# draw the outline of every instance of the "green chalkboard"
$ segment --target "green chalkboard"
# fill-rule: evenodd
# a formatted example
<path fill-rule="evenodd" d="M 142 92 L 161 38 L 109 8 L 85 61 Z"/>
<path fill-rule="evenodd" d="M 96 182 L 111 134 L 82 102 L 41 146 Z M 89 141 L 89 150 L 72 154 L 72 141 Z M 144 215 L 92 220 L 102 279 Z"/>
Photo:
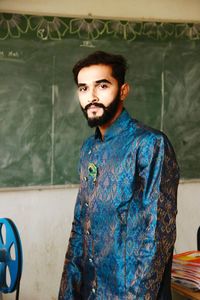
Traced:
<path fill-rule="evenodd" d="M 187 179 L 200 178 L 200 42 L 183 35 L 177 38 L 180 29 L 188 24 L 182 24 L 180 28 L 173 24 L 164 24 L 166 29 L 161 36 L 159 29 L 161 24 L 140 23 L 133 25 L 124 21 L 120 23 L 124 30 L 122 35 L 115 21 L 94 20 L 96 25 L 92 24 L 93 20 L 66 19 L 50 17 L 42 17 L 11 15 L 0 14 L 5 24 L 0 26 L 0 138 L 1 143 L 0 152 L 0 187 L 71 184 L 78 183 L 78 165 L 79 151 L 83 140 L 93 132 L 88 127 L 82 114 L 76 94 L 76 87 L 73 81 L 71 70 L 77 60 L 97 49 L 123 54 L 127 58 L 129 66 L 127 80 L 133 86 L 126 102 L 126 107 L 132 116 L 155 128 L 163 130 L 169 137 L 175 149 L 181 170 L 181 177 Z M 10 25 L 12 20 L 18 20 L 16 30 L 12 29 Z M 78 26 L 73 29 L 76 24 L 87 24 L 91 27 Z M 58 23 L 60 19 L 60 27 L 50 27 Z M 127 24 L 133 29 L 132 34 Z M 7 23 L 7 33 L 4 27 Z"/>

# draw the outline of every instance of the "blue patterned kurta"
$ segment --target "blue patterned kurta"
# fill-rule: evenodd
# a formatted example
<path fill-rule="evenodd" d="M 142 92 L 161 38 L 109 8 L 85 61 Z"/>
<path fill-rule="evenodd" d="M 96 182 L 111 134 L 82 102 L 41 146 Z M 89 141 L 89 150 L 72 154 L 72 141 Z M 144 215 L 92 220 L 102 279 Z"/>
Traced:
<path fill-rule="evenodd" d="M 146 299 L 156 300 L 166 263 L 171 255 L 176 235 L 176 227 L 175 222 L 177 210 L 176 202 L 179 174 L 174 152 L 166 136 L 161 132 L 148 128 L 130 117 L 125 109 L 117 120 L 107 129 L 103 141 L 98 128 L 95 135 L 86 140 L 81 150 L 80 165 L 80 185 L 75 208 L 72 230 L 63 271 L 59 295 L 59 300 L 79 299 L 120 300 L 128 299 L 142 300 Z M 93 162 L 93 172 L 87 167 Z"/>

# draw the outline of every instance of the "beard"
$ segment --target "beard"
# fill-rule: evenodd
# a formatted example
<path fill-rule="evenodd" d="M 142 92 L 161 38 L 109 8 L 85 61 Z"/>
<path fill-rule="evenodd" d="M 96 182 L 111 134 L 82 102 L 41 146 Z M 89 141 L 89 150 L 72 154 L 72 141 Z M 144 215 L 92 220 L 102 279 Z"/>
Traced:
<path fill-rule="evenodd" d="M 114 117 L 116 113 L 120 102 L 121 102 L 120 97 L 120 93 L 119 91 L 117 95 L 114 99 L 107 107 L 101 103 L 89 103 L 89 104 L 84 107 L 86 108 L 81 107 L 82 110 L 87 120 L 88 124 L 91 128 L 104 125 L 114 118 Z M 87 114 L 87 111 L 90 106 L 94 106 L 99 107 L 103 109 L 103 113 L 102 116 L 98 117 L 94 116 L 93 118 L 89 118 Z"/>

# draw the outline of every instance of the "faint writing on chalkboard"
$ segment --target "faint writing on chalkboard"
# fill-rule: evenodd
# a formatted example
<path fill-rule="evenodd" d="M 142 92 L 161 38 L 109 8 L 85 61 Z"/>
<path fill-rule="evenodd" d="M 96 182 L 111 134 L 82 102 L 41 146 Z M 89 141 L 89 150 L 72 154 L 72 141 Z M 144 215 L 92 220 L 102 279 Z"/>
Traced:
<path fill-rule="evenodd" d="M 138 39 L 147 38 L 155 40 L 183 39 L 192 40 L 200 40 L 200 23 L 180 23 L 158 22 L 141 22 L 132 20 L 105 20 L 95 19 L 90 16 L 87 18 L 70 18 L 50 16 L 32 16 L 13 14 L 0 13 L 0 40 L 4 40 L 10 38 L 31 37 L 35 36 L 39 39 L 46 41 L 47 40 L 59 40 L 76 36 L 84 40 L 94 40 L 102 38 L 102 36 L 115 36 L 115 37 L 123 40 L 132 41 Z M 83 43 L 83 46 L 88 46 Z"/>
<path fill-rule="evenodd" d="M 22 52 L 11 50 L 1 50 L 0 48 L 0 59 L 5 59 L 3 60 L 8 59 L 17 59 L 17 60 L 21 58 L 23 54 Z"/>
<path fill-rule="evenodd" d="M 101 20 L 88 18 L 88 19 L 83 18 L 81 19 L 72 19 L 70 22 L 70 27 L 69 25 L 70 30 L 70 34 L 78 34 L 79 37 L 82 38 L 89 40 L 89 39 L 93 40 L 98 38 L 106 31 L 105 22 Z"/>
<path fill-rule="evenodd" d="M 37 37 L 43 40 L 49 40 L 47 39 L 54 40 L 61 40 L 61 39 L 67 31 L 68 31 L 69 27 L 62 19 L 63 18 L 53 17 L 33 16 L 32 15 L 29 19 L 29 23 L 31 30 L 36 31 L 37 35 Z"/>
<path fill-rule="evenodd" d="M 37 35 L 40 39 L 45 40 L 49 39 L 48 38 L 48 35 L 46 30 L 44 29 L 40 29 L 37 31 Z"/>
<path fill-rule="evenodd" d="M 81 45 L 80 46 L 82 47 L 95 48 L 95 46 L 92 41 L 90 41 L 86 40 L 88 41 L 83 41 Z"/>
<path fill-rule="evenodd" d="M 0 39 L 3 40 L 9 38 L 9 37 L 14 38 L 20 38 L 22 34 L 26 33 L 30 27 L 28 22 L 28 18 L 26 15 L 12 14 L 1 13 L 0 16 Z"/>

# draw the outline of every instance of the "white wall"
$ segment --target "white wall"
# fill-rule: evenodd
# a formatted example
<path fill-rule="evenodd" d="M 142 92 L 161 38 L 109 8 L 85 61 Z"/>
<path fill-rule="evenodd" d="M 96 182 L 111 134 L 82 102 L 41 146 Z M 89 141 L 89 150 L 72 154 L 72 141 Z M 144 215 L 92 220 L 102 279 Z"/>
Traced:
<path fill-rule="evenodd" d="M 78 188 L 63 188 L 55 189 L 36 190 L 21 190 L 0 193 L 0 217 L 6 217 L 12 219 L 16 224 L 20 233 L 23 247 L 24 263 L 21 285 L 20 300 L 56 300 L 57 296 L 64 258 L 72 222 L 74 205 Z M 176 245 L 176 252 L 179 252 L 196 249 L 196 231 L 199 225 L 200 215 L 200 184 L 196 183 L 185 183 L 179 185 L 178 202 L 178 212 L 177 221 L 178 233 Z M 3 296 L 3 299 L 9 300 L 14 299 L 13 294 Z"/>
<path fill-rule="evenodd" d="M 186 183 L 186 182 L 179 185 L 178 196 L 178 204 L 177 227 L 177 234 L 176 245 L 175 249 L 177 253 L 190 250 L 196 250 L 197 246 L 197 230 L 200 225 L 200 183 L 196 182 L 197 183 Z"/>
<path fill-rule="evenodd" d="M 76 196 L 77 188 L 58 188 L 38 190 L 14 190 L 0 191 L 0 217 L 4 217 L 11 218 L 16 224 L 19 230 L 23 245 L 24 259 L 24 265 L 21 286 L 20 300 L 56 300 L 57 296 L 60 278 L 73 214 L 74 203 Z M 93 16 L 115 18 L 147 19 L 183 21 L 200 21 L 200 0 L 162 0 L 137 0 L 109 1 L 103 0 L 99 1 L 89 0 L 82 1 L 54 0 L 45 1 L 37 0 L 15 0 L 0 0 L 0 11 L 5 12 L 17 12 L 22 13 L 71 16 L 87 16 L 90 12 Z M 178 198 L 178 215 L 177 219 L 178 233 L 176 245 L 176 251 L 180 252 L 188 250 L 196 249 L 196 231 L 199 225 L 200 215 L 200 182 L 193 183 L 189 182 L 180 184 Z M 11 300 L 14 299 L 14 295 L 4 295 L 3 299 Z"/>
<path fill-rule="evenodd" d="M 30 1 L 22 0 L 0 0 L 0 10 L 2 11 L 31 13 L 44 14 L 52 14 L 68 16 L 87 16 L 89 13 L 96 17 L 113 18 L 148 19 L 186 21 L 200 21 L 200 1 L 198 0 L 158 0 L 120 0 L 116 1 L 112 0 L 103 0 L 99 1 L 91 0 L 45 0 L 28 0 Z"/>
<path fill-rule="evenodd" d="M 58 292 L 60 279 L 71 226 L 73 214 L 74 202 L 76 197 L 77 189 L 49 189 L 45 190 L 35 190 L 3 192 L 0 193 L 0 217 L 4 217 L 12 219 L 15 223 L 19 231 L 22 242 L 24 263 L 21 283 L 20 296 L 20 300 L 56 300 Z M 14 299 L 13 294 L 3 295 L 3 299 Z"/>

